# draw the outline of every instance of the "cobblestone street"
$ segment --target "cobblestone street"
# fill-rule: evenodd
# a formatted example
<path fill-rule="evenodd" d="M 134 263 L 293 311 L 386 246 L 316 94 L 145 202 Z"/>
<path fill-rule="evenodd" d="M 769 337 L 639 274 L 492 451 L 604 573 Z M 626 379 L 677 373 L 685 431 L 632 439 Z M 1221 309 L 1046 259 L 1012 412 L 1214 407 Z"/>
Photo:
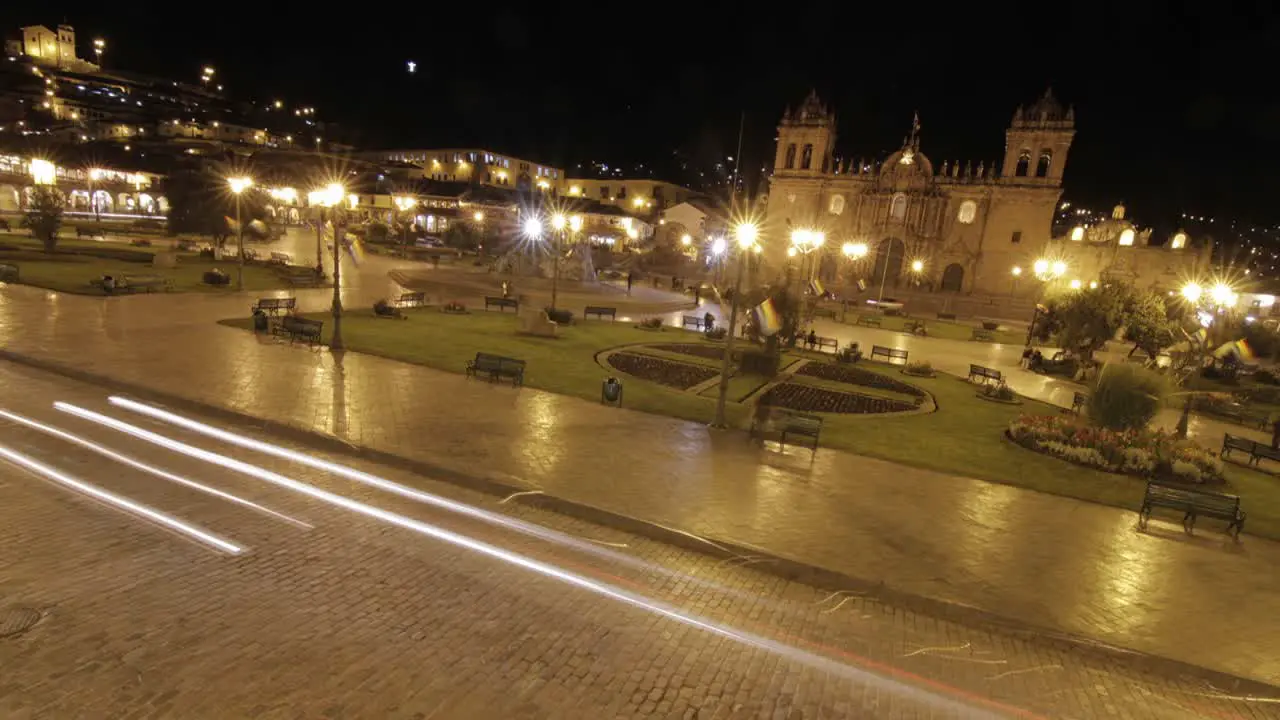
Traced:
<path fill-rule="evenodd" d="M 106 302 L 9 287 L 0 290 L 0 334 L 9 350 L 318 432 L 434 465 L 441 470 L 494 478 L 682 530 L 762 548 L 767 551 L 884 584 L 898 591 L 956 602 L 1019 621 L 1258 680 L 1280 682 L 1280 628 L 1271 616 L 1268 599 L 1280 594 L 1280 546 L 1251 536 L 1238 546 L 1211 532 L 1187 539 L 1169 525 L 1138 533 L 1135 513 L 825 450 L 812 463 L 803 455 L 762 454 L 735 435 L 714 434 L 702 425 L 622 410 L 529 389 L 514 391 L 431 370 L 350 353 L 337 365 L 332 355 L 259 341 L 248 334 L 209 324 L 210 318 L 244 313 L 248 301 L 238 298 L 139 297 Z M 319 307 L 326 291 L 302 291 L 299 302 Z"/>
<path fill-rule="evenodd" d="M 101 390 L 33 371 L 3 367 L 4 410 L 28 421 L 3 418 L 3 448 L 195 525 L 239 548 L 238 554 L 219 551 L 77 494 L 6 462 L 0 465 L 0 549 L 0 611 L 28 608 L 40 614 L 36 625 L 0 640 L 0 715 L 6 718 L 80 717 L 583 718 L 1107 717 L 1130 718 L 1266 717 L 1273 706 L 1231 698 L 1231 692 L 1192 678 L 1151 675 L 1138 665 L 1014 636 L 943 622 L 852 595 L 828 593 L 694 553 L 366 463 L 356 464 L 362 471 L 495 513 L 493 521 L 451 512 L 292 461 L 248 451 L 108 405 Z M 405 519 L 400 526 L 194 457 L 53 408 L 53 401 L 70 403 L 197 449 L 232 458 Z M 88 441 L 162 472 L 233 495 L 240 503 L 178 485 L 85 448 Z M 509 521 L 529 521 L 563 535 L 532 538 Z M 32 421 L 64 430 L 81 443 L 30 427 Z"/>

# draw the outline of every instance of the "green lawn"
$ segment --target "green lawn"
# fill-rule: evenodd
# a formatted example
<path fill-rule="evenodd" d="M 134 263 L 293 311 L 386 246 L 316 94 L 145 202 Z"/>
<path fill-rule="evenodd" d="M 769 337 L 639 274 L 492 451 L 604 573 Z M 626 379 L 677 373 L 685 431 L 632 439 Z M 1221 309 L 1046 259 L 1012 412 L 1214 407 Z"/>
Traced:
<path fill-rule="evenodd" d="M 102 291 L 89 283 L 107 274 L 117 278 L 126 275 L 157 275 L 170 279 L 173 292 L 229 292 L 234 290 L 237 265 L 235 261 L 214 261 L 194 253 L 179 253 L 177 268 L 153 268 L 150 263 L 92 256 L 80 253 L 93 251 L 135 253 L 146 255 L 171 248 L 169 241 L 158 241 L 152 247 L 136 247 L 120 243 L 104 243 L 90 240 L 60 239 L 55 254 L 44 254 L 41 244 L 29 236 L 0 234 L 0 263 L 19 266 L 19 283 L 67 293 L 101 295 Z M 250 264 L 244 268 L 244 288 L 250 290 L 269 290 L 289 287 L 274 270 L 262 265 Z M 213 286 L 203 283 L 202 274 L 215 266 L 232 277 L 231 285 Z"/>
<path fill-rule="evenodd" d="M 825 415 L 822 445 L 909 465 L 978 478 L 1131 509 L 1138 507 L 1145 484 L 1141 480 L 1087 469 L 1022 448 L 1005 439 L 1002 431 L 1020 413 L 1048 414 L 1060 412 L 1059 408 L 1030 400 L 1017 407 L 978 400 L 974 386 L 957 377 L 941 374 L 932 379 L 901 376 L 898 366 L 865 362 L 858 365 L 928 390 L 938 403 L 936 412 L 898 415 Z M 369 310 L 354 311 L 343 318 L 344 339 L 349 349 L 459 373 L 478 350 L 527 360 L 526 385 L 598 402 L 601 381 L 614 373 L 598 364 L 595 358 L 602 350 L 639 343 L 707 343 L 696 333 L 669 328 L 661 332 L 643 331 L 623 323 L 588 321 L 561 330 L 562 337 L 549 339 L 517 335 L 514 315 L 479 311 L 466 315 L 450 315 L 430 308 L 406 311 L 407 320 L 376 319 Z M 717 388 L 696 395 L 625 376 L 625 405 L 629 408 L 701 422 L 713 420 Z M 1244 496 L 1250 533 L 1280 538 L 1280 480 L 1228 464 L 1229 489 Z M 760 388 L 765 379 L 739 375 L 730 380 L 728 420 L 741 428 L 748 422 L 748 410 L 736 401 Z M 637 348 L 639 352 L 717 368 L 717 360 Z M 827 387 L 852 388 L 798 375 L 795 381 Z M 234 319 L 223 323 L 248 330 L 251 319 Z M 895 397 L 894 393 L 857 387 L 859 393 Z M 324 321 L 326 343 L 332 318 L 320 313 L 313 317 Z M 809 358 L 830 360 L 830 356 L 796 353 Z"/>
<path fill-rule="evenodd" d="M 971 340 L 973 328 L 980 326 L 975 323 L 970 324 L 953 321 L 897 316 L 883 316 L 878 314 L 866 313 L 881 320 L 881 329 L 903 332 L 906 322 L 925 322 L 929 337 L 954 340 Z M 980 341 L 1006 344 L 1023 345 L 1026 339 L 1025 333 L 1007 330 L 992 331 L 993 341 Z M 849 312 L 844 320 L 847 324 L 856 325 L 859 313 Z"/>

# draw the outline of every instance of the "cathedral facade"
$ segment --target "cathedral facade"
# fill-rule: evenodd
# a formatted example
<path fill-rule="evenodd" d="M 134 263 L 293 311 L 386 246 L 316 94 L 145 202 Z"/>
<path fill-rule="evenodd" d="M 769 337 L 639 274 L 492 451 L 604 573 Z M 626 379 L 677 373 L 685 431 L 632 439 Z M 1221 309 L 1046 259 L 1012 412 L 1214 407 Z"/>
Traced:
<path fill-rule="evenodd" d="M 915 122 L 902 147 L 882 162 L 852 162 L 835 158 L 836 116 L 812 93 L 798 109 L 786 111 L 778 128 L 777 146 L 767 205 L 769 232 L 784 241 L 766 245 L 771 266 L 782 268 L 795 259 L 786 256 L 790 234 L 795 230 L 822 231 L 826 240 L 806 274 L 816 274 L 829 283 L 862 280 L 873 297 L 882 285 L 887 296 L 894 290 L 914 289 L 967 294 L 1018 295 L 1018 276 L 1031 269 L 1051 239 L 1054 213 L 1061 195 L 1063 174 L 1074 135 L 1074 114 L 1048 92 L 1033 105 L 1016 109 L 1007 132 L 1003 158 L 988 162 L 934 162 L 922 152 L 919 122 Z"/>

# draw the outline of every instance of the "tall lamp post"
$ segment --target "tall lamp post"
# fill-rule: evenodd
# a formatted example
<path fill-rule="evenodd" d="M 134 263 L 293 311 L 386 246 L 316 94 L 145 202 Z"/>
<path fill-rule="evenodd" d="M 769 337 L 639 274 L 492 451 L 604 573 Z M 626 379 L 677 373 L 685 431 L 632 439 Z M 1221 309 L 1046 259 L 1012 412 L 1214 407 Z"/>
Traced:
<path fill-rule="evenodd" d="M 106 45 L 105 40 L 101 38 L 98 38 L 93 41 L 97 62 L 101 70 L 102 67 L 102 58 Z"/>
<path fill-rule="evenodd" d="M 311 193 L 309 197 L 320 209 L 318 221 L 318 236 L 322 233 L 325 222 L 325 209 L 329 211 L 329 217 L 334 227 L 332 260 L 333 264 L 333 294 L 331 307 L 333 319 L 333 331 L 330 344 L 331 351 L 341 351 L 345 349 L 341 331 L 341 320 L 342 316 L 340 259 L 342 235 L 342 204 L 346 196 L 345 187 L 339 183 L 331 183 L 321 190 Z"/>
<path fill-rule="evenodd" d="M 393 201 L 395 206 L 400 213 L 410 212 L 417 204 L 416 198 L 408 196 L 394 196 Z M 408 237 L 408 225 L 402 223 L 402 230 L 401 245 L 407 245 Z M 400 220 L 397 216 L 396 220 Z"/>
<path fill-rule="evenodd" d="M 88 172 L 88 181 L 91 210 L 94 213 L 95 221 L 100 222 L 100 212 L 98 208 L 98 203 L 96 197 L 95 183 L 102 177 L 102 170 L 97 168 L 91 168 Z"/>
<path fill-rule="evenodd" d="M 561 213 L 557 213 L 552 217 L 551 222 L 552 227 L 555 231 L 553 239 L 553 278 L 551 300 L 551 308 L 554 312 L 557 308 L 559 271 L 562 249 L 562 240 L 569 220 Z"/>
<path fill-rule="evenodd" d="M 800 265 L 800 271 L 802 283 L 807 286 L 809 278 L 808 258 L 812 252 L 825 246 L 826 237 L 824 232 L 820 231 L 804 229 L 797 229 L 792 231 L 790 236 L 792 247 L 801 258 Z M 800 291 L 801 298 L 804 292 L 803 286 Z"/>
<path fill-rule="evenodd" d="M 238 263 L 237 272 L 237 290 L 243 290 L 243 273 L 245 261 L 244 254 L 244 248 L 243 225 L 241 215 L 241 196 L 244 191 L 253 185 L 253 180 L 245 176 L 227 178 L 230 188 L 235 197 L 236 209 Z"/>
<path fill-rule="evenodd" d="M 735 237 L 739 252 L 737 254 L 737 265 L 724 353 L 722 363 L 715 418 L 713 427 L 722 428 L 726 427 L 725 411 L 727 398 L 728 382 L 731 359 L 734 342 L 739 298 L 741 289 L 744 267 L 748 259 L 747 255 L 756 245 L 756 241 L 759 233 L 758 226 L 748 221 L 735 226 Z"/>
<path fill-rule="evenodd" d="M 842 246 L 841 251 L 847 262 L 850 264 L 856 263 L 865 258 L 869 251 L 868 244 L 859 242 L 845 242 Z M 847 311 L 848 303 L 848 298 L 844 298 L 842 305 L 842 313 L 841 322 L 844 322 Z"/>

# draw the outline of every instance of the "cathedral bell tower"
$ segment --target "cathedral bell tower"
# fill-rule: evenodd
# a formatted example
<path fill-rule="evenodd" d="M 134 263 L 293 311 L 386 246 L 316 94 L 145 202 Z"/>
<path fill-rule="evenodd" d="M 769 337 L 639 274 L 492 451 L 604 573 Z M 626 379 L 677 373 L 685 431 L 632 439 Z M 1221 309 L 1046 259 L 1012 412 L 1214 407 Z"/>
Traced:
<path fill-rule="evenodd" d="M 778 127 L 777 145 L 774 170 L 774 175 L 801 176 L 815 176 L 821 174 L 829 174 L 832 170 L 832 154 L 836 136 L 836 118 L 819 99 L 815 90 L 811 92 L 802 105 L 794 111 L 788 109 L 784 114 Z"/>
<path fill-rule="evenodd" d="M 1006 182 L 1022 182 L 1060 186 L 1068 154 L 1074 135 L 1074 110 L 1068 106 L 1065 110 L 1053 95 L 1050 89 L 1036 103 L 1026 108 L 1019 106 L 1015 112 L 1010 128 L 1006 132 L 1006 147 L 1003 166 L 1002 177 Z"/>

